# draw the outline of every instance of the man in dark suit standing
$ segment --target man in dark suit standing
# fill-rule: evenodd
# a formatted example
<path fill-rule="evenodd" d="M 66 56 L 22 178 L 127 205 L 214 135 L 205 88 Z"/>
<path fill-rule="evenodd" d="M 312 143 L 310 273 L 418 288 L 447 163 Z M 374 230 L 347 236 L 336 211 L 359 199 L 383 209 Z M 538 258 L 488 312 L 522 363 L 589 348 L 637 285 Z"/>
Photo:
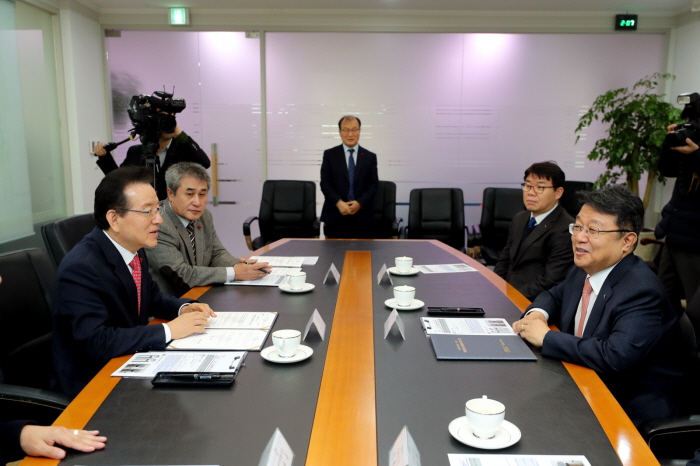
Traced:
<path fill-rule="evenodd" d="M 159 136 L 157 154 L 158 166 L 155 178 L 155 184 L 159 200 L 167 198 L 165 179 L 164 176 L 169 167 L 180 162 L 191 162 L 200 164 L 205 168 L 209 168 L 211 163 L 207 155 L 191 137 L 176 125 L 171 133 L 160 132 Z M 97 164 L 102 170 L 106 174 L 118 168 L 113 156 L 104 149 L 104 143 L 98 143 L 93 150 L 97 158 Z M 138 144 L 129 147 L 126 157 L 120 166 L 142 166 L 143 144 Z"/>
<path fill-rule="evenodd" d="M 529 300 L 533 300 L 539 293 L 548 289 L 561 282 L 573 264 L 573 255 L 568 228 L 573 219 L 558 202 L 564 192 L 565 174 L 555 162 L 542 162 L 533 164 L 525 171 L 524 180 L 522 184 L 524 203 L 527 210 L 516 214 L 512 220 L 507 243 L 494 269 L 497 274 L 517 289 Z"/>
<path fill-rule="evenodd" d="M 136 167 L 127 167 L 110 172 L 101 182 L 95 192 L 94 212 L 96 228 L 71 250 L 62 261 L 58 271 L 53 313 L 53 389 L 75 396 L 111 358 L 146 350 L 164 350 L 170 340 L 183 338 L 193 333 L 203 333 L 209 316 L 215 316 L 208 305 L 189 300 L 170 297 L 160 292 L 148 271 L 148 262 L 142 248 L 157 245 L 159 226 L 162 222 L 155 190 L 149 185 L 150 175 L 146 170 Z M 147 325 L 151 315 L 172 320 L 163 325 Z"/>
<path fill-rule="evenodd" d="M 152 276 L 162 291 L 179 297 L 193 287 L 224 283 L 236 280 L 254 280 L 264 277 L 269 269 L 266 262 L 259 263 L 255 260 L 238 259 L 232 256 L 221 243 L 216 232 L 212 215 L 206 208 L 211 179 L 206 170 L 198 163 L 182 162 L 172 166 L 166 173 L 166 179 L 168 198 L 160 203 L 163 222 L 160 227 L 157 247 L 146 250 Z"/>
<path fill-rule="evenodd" d="M 689 351 L 685 349 L 676 314 L 665 294 L 658 278 L 641 259 L 633 254 L 643 220 L 644 209 L 640 198 L 621 186 L 608 186 L 599 191 L 579 193 L 584 203 L 571 229 L 575 266 L 562 283 L 540 294 L 526 312 L 524 317 L 513 324 L 513 329 L 534 346 L 542 347 L 542 355 L 591 368 L 596 371 L 636 426 L 644 421 L 678 414 L 687 372 Z M 558 326 L 560 332 L 549 330 L 548 323 Z"/>
<path fill-rule="evenodd" d="M 372 206 L 378 185 L 377 159 L 375 154 L 359 146 L 361 123 L 356 116 L 344 116 L 338 123 L 340 135 L 343 144 L 324 151 L 321 172 L 321 189 L 325 197 L 321 218 L 324 223 L 324 235 L 329 238 L 370 238 L 373 222 Z"/>

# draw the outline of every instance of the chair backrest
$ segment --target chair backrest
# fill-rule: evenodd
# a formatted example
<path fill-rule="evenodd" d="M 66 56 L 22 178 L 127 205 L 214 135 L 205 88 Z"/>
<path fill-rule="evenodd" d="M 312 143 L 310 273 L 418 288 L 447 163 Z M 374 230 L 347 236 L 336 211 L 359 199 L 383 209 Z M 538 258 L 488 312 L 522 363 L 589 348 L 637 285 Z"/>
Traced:
<path fill-rule="evenodd" d="M 408 228 L 407 238 L 412 239 L 437 239 L 459 250 L 463 250 L 465 245 L 464 205 L 462 189 L 457 188 L 426 188 L 422 189 L 413 189 L 410 194 L 409 205 Z"/>
<path fill-rule="evenodd" d="M 480 227 L 482 239 L 482 245 L 492 248 L 499 252 L 506 244 L 512 219 L 518 212 L 525 210 L 523 199 L 523 193 L 522 189 L 514 188 L 499 188 L 489 187 L 484 189 L 483 195 L 482 208 Z"/>
<path fill-rule="evenodd" d="M 593 188 L 593 183 L 584 181 L 564 181 L 564 193 L 558 202 L 574 219 L 578 214 L 582 204 L 578 200 L 576 193 L 580 191 L 591 191 Z"/>
<path fill-rule="evenodd" d="M 42 235 L 47 249 L 53 258 L 56 266 L 60 265 L 61 262 L 67 253 L 86 235 L 94 229 L 95 225 L 93 212 L 70 217 L 42 226 Z"/>
<path fill-rule="evenodd" d="M 3 330 L 3 336 L 0 340 L 0 365 L 5 383 L 37 388 L 48 389 L 52 365 L 51 356 L 51 302 L 56 273 L 56 266 L 45 250 L 37 248 L 11 252 L 0 255 L 0 276 L 3 280 L 0 284 L 0 326 Z"/>
<path fill-rule="evenodd" d="M 371 237 L 381 239 L 386 239 L 391 238 L 398 233 L 393 231 L 393 226 L 396 216 L 396 183 L 389 181 L 379 181 L 377 192 L 374 199 L 373 213 L 374 219 L 374 232 Z"/>
<path fill-rule="evenodd" d="M 258 219 L 261 236 L 266 244 L 284 238 L 311 238 L 315 236 L 314 223 L 316 219 L 316 184 L 312 181 L 282 180 L 268 180 L 264 182 L 260 210 Z"/>

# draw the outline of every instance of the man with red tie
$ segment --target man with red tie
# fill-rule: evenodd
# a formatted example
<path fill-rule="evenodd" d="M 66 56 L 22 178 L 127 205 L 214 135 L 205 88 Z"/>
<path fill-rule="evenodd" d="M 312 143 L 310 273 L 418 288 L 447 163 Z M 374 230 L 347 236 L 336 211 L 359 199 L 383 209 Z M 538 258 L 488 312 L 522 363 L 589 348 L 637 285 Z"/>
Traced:
<path fill-rule="evenodd" d="M 209 316 L 215 315 L 208 305 L 185 299 L 174 298 L 161 293 L 148 271 L 148 261 L 142 248 L 157 245 L 159 226 L 162 222 L 156 192 L 149 183 L 150 175 L 146 170 L 136 167 L 125 167 L 111 172 L 102 180 L 95 192 L 94 212 L 96 228 L 68 253 L 59 266 L 53 311 L 53 350 L 54 372 L 52 378 L 53 389 L 75 396 L 111 358 L 140 351 L 164 350 L 169 340 L 183 338 L 193 333 L 203 333 Z M 173 320 L 163 325 L 148 325 L 149 315 Z"/>
<path fill-rule="evenodd" d="M 534 346 L 542 348 L 542 355 L 591 368 L 596 371 L 636 426 L 645 421 L 678 414 L 683 399 L 689 352 L 684 347 L 678 320 L 658 278 L 642 260 L 633 254 L 643 222 L 644 209 L 640 198 L 621 186 L 609 186 L 597 191 L 579 193 L 584 204 L 570 228 L 575 265 L 563 282 L 537 296 L 523 318 L 513 324 L 513 329 Z M 561 331 L 550 330 L 548 324 L 556 325 Z"/>

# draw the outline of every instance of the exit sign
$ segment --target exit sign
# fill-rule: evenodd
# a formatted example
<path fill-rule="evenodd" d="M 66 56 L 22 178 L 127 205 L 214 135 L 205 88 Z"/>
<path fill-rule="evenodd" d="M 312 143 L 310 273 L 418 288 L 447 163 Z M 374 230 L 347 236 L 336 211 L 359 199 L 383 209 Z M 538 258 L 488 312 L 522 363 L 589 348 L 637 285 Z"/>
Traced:
<path fill-rule="evenodd" d="M 190 21 L 188 8 L 170 8 L 170 14 L 169 19 L 171 25 L 189 25 Z"/>
<path fill-rule="evenodd" d="M 615 21 L 615 30 L 629 30 L 627 31 L 637 30 L 638 19 L 638 15 L 634 14 L 617 14 Z"/>

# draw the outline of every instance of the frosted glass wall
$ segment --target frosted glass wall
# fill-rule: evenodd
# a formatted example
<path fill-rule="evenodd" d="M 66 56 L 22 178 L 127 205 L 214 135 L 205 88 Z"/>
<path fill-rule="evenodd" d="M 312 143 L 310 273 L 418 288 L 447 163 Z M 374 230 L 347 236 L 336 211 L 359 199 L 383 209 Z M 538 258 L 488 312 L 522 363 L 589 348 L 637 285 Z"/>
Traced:
<path fill-rule="evenodd" d="M 576 146 L 574 130 L 579 117 L 599 94 L 613 88 L 631 85 L 641 77 L 663 69 L 664 37 L 660 35 L 460 34 L 395 34 L 271 33 L 267 35 L 268 139 L 268 174 L 271 179 L 292 172 L 295 178 L 318 180 L 322 150 L 340 144 L 336 123 L 340 115 L 350 113 L 361 116 L 363 127 L 360 144 L 378 154 L 379 178 L 396 182 L 398 201 L 406 203 L 411 189 L 419 187 L 461 187 L 465 195 L 467 223 L 478 223 L 483 189 L 489 186 L 518 186 L 525 168 L 535 161 L 557 160 L 571 180 L 594 180 L 603 168 L 584 158 L 601 132 L 597 127 Z M 406 206 L 398 211 L 406 219 Z"/>
<path fill-rule="evenodd" d="M 191 32 L 123 31 L 120 37 L 110 37 L 106 39 L 113 100 L 114 141 L 125 139 L 132 126 L 125 109 L 132 95 L 149 94 L 157 90 L 175 91 L 175 96 L 186 99 L 187 108 L 177 116 L 178 125 L 198 143 L 207 154 L 211 154 L 212 143 L 218 146 L 219 206 L 210 205 L 220 238 L 233 254 L 241 255 L 246 249 L 241 226 L 246 217 L 257 214 L 262 190 L 261 116 L 260 51 L 258 39 L 247 39 L 243 32 Z M 126 143 L 116 151 L 115 158 L 120 164 L 130 143 Z"/>
<path fill-rule="evenodd" d="M 188 109 L 177 119 L 208 153 L 211 141 L 219 144 L 221 190 L 219 200 L 237 203 L 218 206 L 214 214 L 225 244 L 235 252 L 244 249 L 240 226 L 245 216 L 257 214 L 264 168 L 268 179 L 297 179 L 318 181 L 323 150 L 340 143 L 336 124 L 341 114 L 357 114 L 363 122 L 360 144 L 378 154 L 380 179 L 395 181 L 398 187 L 399 215 L 406 218 L 409 191 L 418 187 L 459 187 L 464 190 L 466 223 L 478 223 L 483 189 L 489 186 L 518 187 L 525 168 L 535 161 L 556 160 L 571 180 L 594 180 L 604 168 L 584 158 L 601 132 L 601 127 L 592 128 L 577 145 L 574 132 L 579 118 L 597 95 L 616 87 L 629 86 L 645 75 L 663 70 L 664 36 L 639 34 L 399 34 L 363 33 L 266 33 L 266 109 L 262 109 L 260 43 L 236 32 L 122 32 L 121 38 L 107 38 L 113 93 L 126 102 L 131 95 L 176 86 L 176 96 L 187 98 Z M 115 107 L 115 139 L 122 138 L 128 122 L 124 108 Z M 262 154 L 261 111 L 267 114 L 267 154 Z M 319 210 L 324 197 L 318 189 Z"/>

